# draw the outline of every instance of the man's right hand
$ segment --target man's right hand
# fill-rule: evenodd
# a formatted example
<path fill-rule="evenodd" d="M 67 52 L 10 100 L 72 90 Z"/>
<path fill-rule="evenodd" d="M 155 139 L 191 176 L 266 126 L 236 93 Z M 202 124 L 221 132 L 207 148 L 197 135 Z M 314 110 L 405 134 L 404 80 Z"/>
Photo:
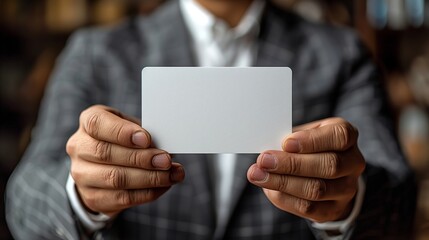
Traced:
<path fill-rule="evenodd" d="M 170 155 L 164 151 L 151 147 L 151 138 L 149 133 L 138 125 L 138 121 L 123 115 L 109 107 L 97 105 L 84 110 L 80 117 L 80 127 L 67 143 L 67 152 L 71 158 L 71 175 L 74 180 L 81 199 L 85 206 L 91 211 L 113 216 L 125 209 L 155 200 L 163 194 L 174 184 L 183 181 L 185 175 L 183 167 L 177 163 L 172 163 Z"/>

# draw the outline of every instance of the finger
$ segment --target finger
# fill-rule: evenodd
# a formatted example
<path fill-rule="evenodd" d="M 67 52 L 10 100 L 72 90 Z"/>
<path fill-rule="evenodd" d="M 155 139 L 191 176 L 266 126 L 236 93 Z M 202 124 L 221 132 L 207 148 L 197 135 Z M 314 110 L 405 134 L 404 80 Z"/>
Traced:
<path fill-rule="evenodd" d="M 80 125 L 90 136 L 96 139 L 128 147 L 141 148 L 148 148 L 151 143 L 151 138 L 148 132 L 137 124 L 133 122 L 123 118 L 121 114 L 118 115 L 117 111 L 104 106 L 94 106 L 82 112 L 80 119 Z"/>
<path fill-rule="evenodd" d="M 295 153 L 312 153 L 330 151 L 344 151 L 356 144 L 358 136 L 358 131 L 349 123 L 343 119 L 333 118 L 318 123 L 318 127 L 295 132 L 287 137 L 282 146 L 284 151 Z"/>
<path fill-rule="evenodd" d="M 168 191 L 170 187 L 163 188 L 142 189 L 136 190 L 110 190 L 94 188 L 83 188 L 79 189 L 80 196 L 84 203 L 86 207 L 95 212 L 99 212 L 105 214 L 109 216 L 115 215 L 119 212 L 123 210 L 128 208 L 146 203 L 151 202 L 157 199 L 167 191 Z"/>
<path fill-rule="evenodd" d="M 129 148 L 107 142 L 94 139 L 87 135 L 82 137 L 81 143 L 76 151 L 78 157 L 82 159 L 96 163 L 114 165 L 128 167 L 141 168 L 149 170 L 168 170 L 171 166 L 171 156 L 167 153 L 165 151 L 153 148 L 145 149 L 141 149 Z"/>
<path fill-rule="evenodd" d="M 121 117 L 140 126 L 141 126 L 141 120 L 135 117 L 122 114 L 119 116 Z"/>
<path fill-rule="evenodd" d="M 113 108 L 107 106 L 101 105 L 96 105 L 96 106 L 104 109 L 122 118 L 137 124 L 137 125 L 141 125 L 141 122 L 138 118 L 131 116 L 123 114 L 117 110 Z"/>
<path fill-rule="evenodd" d="M 268 172 L 272 173 L 283 174 L 306 177 L 330 179 L 334 179 L 350 175 L 359 176 L 363 171 L 365 167 L 365 162 L 357 147 L 345 152 L 330 152 L 310 154 L 302 154 L 290 153 L 279 151 L 267 151 L 259 155 L 257 161 L 258 166 Z"/>
<path fill-rule="evenodd" d="M 344 203 L 337 201 L 322 201 L 318 202 L 312 201 L 307 200 L 286 194 L 280 192 L 267 189 L 264 189 L 264 192 L 270 201 L 277 207 L 283 210 L 298 216 L 311 220 L 315 222 L 319 222 L 336 221 L 344 218 L 348 213 L 350 209 L 342 205 Z"/>
<path fill-rule="evenodd" d="M 183 167 L 175 165 L 170 171 L 153 171 L 141 169 L 97 164 L 91 162 L 81 161 L 74 161 L 71 168 L 71 174 L 77 185 L 81 186 L 106 189 L 114 189 L 118 190 L 125 189 L 138 189 L 151 188 L 168 187 L 183 180 L 184 176 L 184 172 Z"/>
<path fill-rule="evenodd" d="M 304 130 L 308 130 L 320 127 L 320 126 L 322 122 L 322 120 L 318 120 L 320 121 L 316 121 L 309 123 L 303 124 L 298 126 L 294 126 L 293 128 L 293 132 L 303 131 Z"/>
<path fill-rule="evenodd" d="M 357 178 L 347 177 L 333 180 L 329 180 L 317 178 L 309 178 L 275 174 L 266 172 L 254 165 L 249 170 L 249 181 L 260 187 L 278 191 L 300 198 L 307 200 L 314 201 L 339 200 L 351 200 L 357 192 Z M 256 179 L 261 176 L 265 176 L 262 178 Z"/>

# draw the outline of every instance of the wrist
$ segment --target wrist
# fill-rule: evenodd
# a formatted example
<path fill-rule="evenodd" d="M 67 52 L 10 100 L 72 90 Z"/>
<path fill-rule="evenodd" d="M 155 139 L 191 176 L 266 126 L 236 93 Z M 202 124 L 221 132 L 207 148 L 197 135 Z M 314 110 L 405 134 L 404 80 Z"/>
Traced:
<path fill-rule="evenodd" d="M 317 229 L 327 231 L 325 232 L 332 231 L 337 231 L 341 233 L 341 234 L 345 234 L 351 228 L 360 212 L 363 202 L 365 193 L 366 185 L 364 180 L 362 176 L 360 176 L 358 182 L 358 190 L 356 195 L 355 196 L 354 201 L 351 201 L 352 207 L 351 211 L 350 211 L 348 216 L 346 216 L 346 218 L 342 220 L 329 222 L 319 223 L 313 222 L 311 226 Z"/>
<path fill-rule="evenodd" d="M 101 213 L 94 214 L 88 211 L 87 212 L 87 208 L 81 200 L 73 179 L 69 174 L 66 186 L 66 192 L 70 202 L 71 207 L 78 218 L 84 227 L 90 232 L 94 232 L 104 227 L 109 220 L 112 218 L 108 216 Z"/>

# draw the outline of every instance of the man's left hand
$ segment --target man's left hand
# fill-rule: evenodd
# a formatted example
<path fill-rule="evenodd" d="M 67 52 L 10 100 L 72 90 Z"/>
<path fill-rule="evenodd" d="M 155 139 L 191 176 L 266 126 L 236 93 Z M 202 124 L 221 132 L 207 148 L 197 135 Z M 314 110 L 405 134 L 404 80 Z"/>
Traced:
<path fill-rule="evenodd" d="M 294 133 L 287 137 L 282 145 L 283 151 L 266 151 L 260 154 L 256 163 L 249 168 L 247 175 L 250 182 L 262 188 L 269 200 L 277 207 L 285 211 L 316 222 L 336 221 L 347 218 L 351 212 L 358 185 L 358 179 L 365 167 L 365 161 L 357 145 L 358 131 L 348 122 L 339 118 L 331 118 L 300 126 L 294 129 Z"/>

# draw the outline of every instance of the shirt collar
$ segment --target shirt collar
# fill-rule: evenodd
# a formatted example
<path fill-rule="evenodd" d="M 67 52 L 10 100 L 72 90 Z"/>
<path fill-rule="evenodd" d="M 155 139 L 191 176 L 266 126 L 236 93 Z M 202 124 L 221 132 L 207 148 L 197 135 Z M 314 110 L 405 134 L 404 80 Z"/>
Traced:
<path fill-rule="evenodd" d="M 254 0 L 252 4 L 247 11 L 245 15 L 240 22 L 235 28 L 230 29 L 223 20 L 217 18 L 194 0 L 180 0 L 181 11 L 182 11 L 186 24 L 194 41 L 201 41 L 205 42 L 213 40 L 217 37 L 225 35 L 231 35 L 229 36 L 236 39 L 248 36 L 256 37 L 259 31 L 259 24 L 265 5 L 265 0 Z"/>

